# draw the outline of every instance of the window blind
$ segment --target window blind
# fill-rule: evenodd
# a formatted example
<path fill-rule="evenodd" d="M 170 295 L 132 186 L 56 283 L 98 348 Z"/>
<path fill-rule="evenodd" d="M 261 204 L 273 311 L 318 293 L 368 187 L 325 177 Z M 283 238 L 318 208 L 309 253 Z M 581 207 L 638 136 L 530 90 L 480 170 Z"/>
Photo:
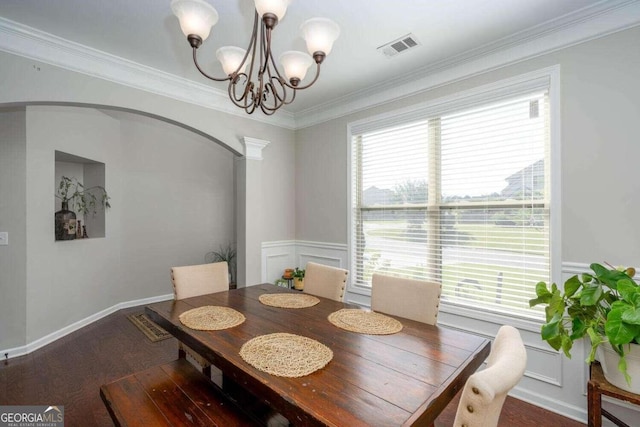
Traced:
<path fill-rule="evenodd" d="M 535 283 L 550 280 L 549 218 L 550 210 L 549 149 L 549 106 L 546 92 L 536 92 L 429 117 L 354 135 L 352 143 L 352 209 L 352 262 L 354 286 L 370 287 L 373 272 L 437 281 L 443 284 L 442 301 L 514 315 L 540 318 L 540 310 L 529 309 L 528 300 L 535 297 Z"/>

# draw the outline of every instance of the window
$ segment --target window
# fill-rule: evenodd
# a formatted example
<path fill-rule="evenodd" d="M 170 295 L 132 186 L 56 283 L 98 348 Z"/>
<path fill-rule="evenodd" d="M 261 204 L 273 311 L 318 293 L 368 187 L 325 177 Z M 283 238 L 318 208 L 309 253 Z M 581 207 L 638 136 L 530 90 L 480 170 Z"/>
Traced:
<path fill-rule="evenodd" d="M 535 297 L 535 283 L 550 280 L 550 151 L 549 100 L 546 87 L 469 105 L 432 111 L 414 112 L 352 127 L 352 195 L 351 254 L 352 288 L 370 289 L 372 273 L 379 273 L 437 281 L 443 284 L 442 300 L 447 303 L 523 317 L 541 318 L 541 310 L 529 308 L 528 300 Z"/>

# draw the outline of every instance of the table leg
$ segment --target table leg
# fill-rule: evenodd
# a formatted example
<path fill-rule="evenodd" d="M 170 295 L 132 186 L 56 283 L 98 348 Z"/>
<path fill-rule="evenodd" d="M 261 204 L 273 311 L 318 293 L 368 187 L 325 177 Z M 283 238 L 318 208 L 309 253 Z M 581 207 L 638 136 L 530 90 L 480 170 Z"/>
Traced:
<path fill-rule="evenodd" d="M 243 387 L 231 378 L 223 373 L 222 376 L 223 392 L 242 407 L 249 413 L 253 415 L 261 424 L 276 427 L 290 427 L 291 425 L 288 420 L 276 411 L 266 403 L 249 392 Z"/>

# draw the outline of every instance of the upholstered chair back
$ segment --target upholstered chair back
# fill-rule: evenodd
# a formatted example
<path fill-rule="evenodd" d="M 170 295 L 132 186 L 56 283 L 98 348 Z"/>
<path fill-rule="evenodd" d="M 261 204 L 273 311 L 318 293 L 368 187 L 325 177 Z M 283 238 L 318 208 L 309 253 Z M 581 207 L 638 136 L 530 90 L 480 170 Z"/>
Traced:
<path fill-rule="evenodd" d="M 395 277 L 378 274 L 373 274 L 372 281 L 371 308 L 373 311 L 397 316 L 433 325 L 437 323 L 442 284 L 427 281 Z"/>
<path fill-rule="evenodd" d="M 509 391 L 519 382 L 525 371 L 527 358 L 526 350 L 518 330 L 511 326 L 505 325 L 500 328 L 492 345 L 486 368 L 473 374 L 467 381 L 463 390 L 454 422 L 454 427 L 497 427 L 503 404 Z"/>
<path fill-rule="evenodd" d="M 338 301 L 343 301 L 346 284 L 349 272 L 344 269 L 333 267 L 311 262 L 308 262 L 305 267 L 304 288 L 304 292 L 306 293 L 331 299 Z"/>
<path fill-rule="evenodd" d="M 175 299 L 178 300 L 210 293 L 225 291 L 229 289 L 228 263 L 224 262 L 220 262 L 197 265 L 173 267 L 171 270 L 171 277 L 173 285 Z"/>

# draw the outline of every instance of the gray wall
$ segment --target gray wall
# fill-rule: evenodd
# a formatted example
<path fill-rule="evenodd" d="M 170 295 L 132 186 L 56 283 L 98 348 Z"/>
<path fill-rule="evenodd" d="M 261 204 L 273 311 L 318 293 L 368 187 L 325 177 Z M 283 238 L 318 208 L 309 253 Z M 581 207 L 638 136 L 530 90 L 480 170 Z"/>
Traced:
<path fill-rule="evenodd" d="M 204 253 L 234 238 L 236 155 L 244 152 L 242 138 L 247 136 L 271 141 L 264 151 L 259 185 L 250 188 L 261 194 L 261 211 L 248 213 L 250 221 L 261 226 L 260 241 L 291 240 L 295 238 L 295 209 L 291 201 L 294 193 L 294 132 L 247 118 L 223 113 L 10 54 L 0 52 L 0 135 L 0 231 L 10 231 L 10 247 L 0 247 L 0 269 L 10 272 L 0 276 L 0 349 L 28 346 L 52 333 L 57 333 L 118 303 L 169 294 L 171 290 L 168 269 L 170 265 L 202 262 Z M 54 242 L 53 237 L 53 153 L 56 149 L 103 162 L 107 165 L 106 180 L 113 207 L 107 215 L 106 238 L 77 242 Z M 95 108 L 35 107 L 40 104 L 60 104 Z M 29 106 L 26 115 L 23 107 L 15 116 L 12 108 Z M 259 274 L 260 265 L 248 266 Z"/>
<path fill-rule="evenodd" d="M 640 229 L 637 225 L 637 214 L 640 210 L 640 170 L 638 166 L 640 123 L 640 82 L 637 76 L 640 69 L 640 28 L 632 29 L 588 42 L 426 92 L 415 96 L 297 131 L 296 163 L 304 166 L 296 170 L 296 236 L 298 240 L 347 243 L 348 217 L 347 124 L 357 120 L 455 93 L 485 84 L 558 64 L 561 68 L 561 94 L 562 246 L 562 260 L 579 262 L 608 261 L 614 264 L 637 265 L 640 255 Z"/>
<path fill-rule="evenodd" d="M 0 231 L 9 231 L 11 246 L 0 248 L 3 253 L 0 266 L 11 275 L 3 276 L 0 309 L 2 316 L 0 347 L 6 349 L 29 344 L 122 302 L 171 294 L 170 266 L 202 263 L 206 252 L 216 249 L 223 243 L 235 241 L 235 178 L 236 156 L 224 147 L 183 128 L 144 116 L 122 112 L 59 106 L 29 106 L 17 111 L 3 109 L 0 118 L 2 196 Z M 106 237 L 65 242 L 54 242 L 53 233 L 55 149 L 106 163 L 106 186 L 110 194 L 112 207 L 107 214 Z M 274 164 L 273 169 L 258 179 L 264 210 L 249 214 L 260 224 L 270 220 L 269 211 L 277 218 L 263 234 L 272 240 L 293 239 L 293 207 L 287 202 L 293 190 L 293 180 L 284 178 L 276 171 L 281 169 L 286 176 L 293 158 L 293 142 L 273 141 L 264 151 L 265 161 Z M 287 194 L 272 186 L 273 178 L 291 185 Z"/>
<path fill-rule="evenodd" d="M 217 248 L 218 244 L 234 240 L 233 218 L 234 212 L 233 173 L 234 155 L 227 150 L 198 135 L 178 127 L 145 117 L 122 113 L 113 116 L 94 109 L 69 107 L 27 107 L 27 258 L 27 343 L 37 339 L 121 302 L 172 293 L 168 270 L 171 266 L 202 263 L 206 252 Z M 55 204 L 53 196 L 55 149 L 102 162 L 106 168 L 106 187 L 110 193 L 112 207 L 107 214 L 106 238 L 54 242 L 52 215 Z"/>
<path fill-rule="evenodd" d="M 561 191 L 561 228 L 553 230 L 552 243 L 560 253 L 562 276 L 554 279 L 563 281 L 590 263 L 607 261 L 615 265 L 638 265 L 640 258 L 640 229 L 637 224 L 640 210 L 640 168 L 637 163 L 640 156 L 640 82 L 637 75 L 640 68 L 640 27 L 591 41 L 421 93 L 411 97 L 296 131 L 296 163 L 305 166 L 296 170 L 296 236 L 297 240 L 348 244 L 348 154 L 347 123 L 429 101 L 494 82 L 556 65 L 560 66 L 560 155 L 561 185 L 555 184 L 552 190 Z M 501 324 L 508 323 L 518 327 L 526 344 L 528 356 L 527 372 L 512 395 L 585 422 L 586 412 L 587 350 L 580 341 L 574 346 L 570 360 L 553 350 L 539 338 L 539 323 L 495 316 L 443 305 L 439 317 L 439 325 L 466 330 L 488 338 L 493 336 Z M 631 425 L 638 414 L 617 407 L 614 412 Z M 348 292 L 346 300 L 367 304 L 368 296 Z"/>
<path fill-rule="evenodd" d="M 9 246 L 0 246 L 0 348 L 20 346 L 25 344 L 26 330 L 26 290 L 25 286 L 27 270 L 25 254 L 26 250 L 26 167 L 26 122 L 24 109 L 0 110 L 0 231 L 9 232 Z"/>

